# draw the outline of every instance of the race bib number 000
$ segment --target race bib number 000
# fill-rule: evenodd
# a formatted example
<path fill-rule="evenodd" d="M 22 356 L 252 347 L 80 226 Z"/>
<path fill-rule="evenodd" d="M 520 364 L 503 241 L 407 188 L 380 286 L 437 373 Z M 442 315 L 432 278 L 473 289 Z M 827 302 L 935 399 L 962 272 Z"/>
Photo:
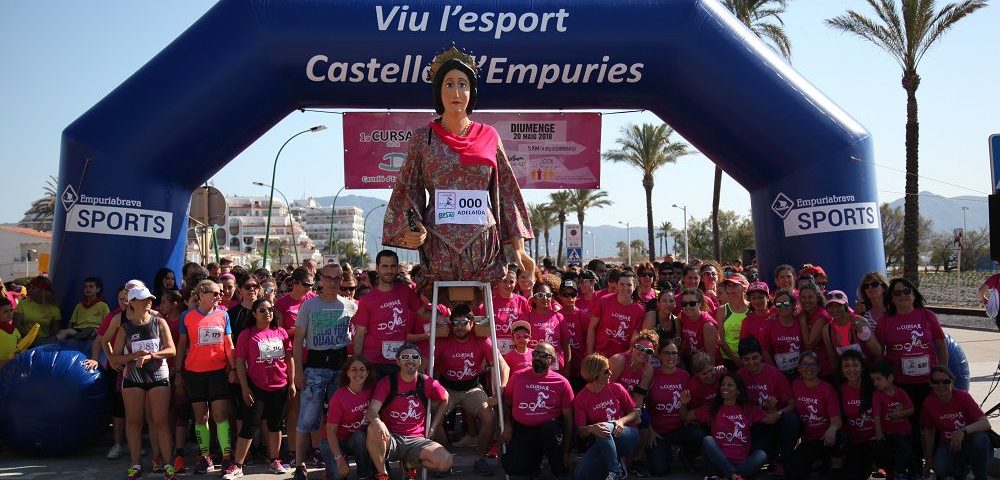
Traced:
<path fill-rule="evenodd" d="M 486 190 L 436 190 L 435 195 L 435 221 L 437 225 L 444 224 L 483 225 L 488 224 L 488 195 Z"/>

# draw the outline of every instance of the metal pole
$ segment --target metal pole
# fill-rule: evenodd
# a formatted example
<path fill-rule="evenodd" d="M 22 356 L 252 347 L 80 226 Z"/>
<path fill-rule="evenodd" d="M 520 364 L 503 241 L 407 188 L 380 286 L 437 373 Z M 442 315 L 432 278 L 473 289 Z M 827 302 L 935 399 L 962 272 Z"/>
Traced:
<path fill-rule="evenodd" d="M 291 140 L 302 134 L 312 132 L 317 132 L 326 129 L 325 125 L 318 125 L 295 134 L 285 141 L 276 154 L 272 171 L 271 185 L 265 234 L 265 240 L 262 267 L 267 268 L 268 264 L 269 242 L 269 238 L 273 204 L 274 186 L 276 175 L 276 171 L 278 160 L 283 149 Z"/>
<path fill-rule="evenodd" d="M 261 182 L 253 182 L 254 185 L 268 187 L 272 187 L 272 192 L 276 191 L 286 203 L 286 208 L 288 212 L 288 217 L 290 224 L 292 242 L 294 249 L 294 256 L 297 267 L 300 263 L 294 227 L 294 219 L 292 216 L 290 208 L 290 204 L 286 196 L 278 189 L 272 185 L 265 184 Z M 281 259 L 279 259 L 280 264 Z"/>
<path fill-rule="evenodd" d="M 336 203 L 339 196 L 346 186 L 340 188 L 334 197 L 331 209 L 330 226 L 330 231 L 328 241 L 330 254 L 336 258 L 338 258 L 336 252 L 336 240 L 334 227 L 335 225 L 335 213 Z"/>
<path fill-rule="evenodd" d="M 685 206 L 683 210 L 684 212 L 684 228 L 685 250 L 685 263 L 690 263 L 689 256 L 689 249 L 688 226 L 688 222 L 687 207 Z"/>

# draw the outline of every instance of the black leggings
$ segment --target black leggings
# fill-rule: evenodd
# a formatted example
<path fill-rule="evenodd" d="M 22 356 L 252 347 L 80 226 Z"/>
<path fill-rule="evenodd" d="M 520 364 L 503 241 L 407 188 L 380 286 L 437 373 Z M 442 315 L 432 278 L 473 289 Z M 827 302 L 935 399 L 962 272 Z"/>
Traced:
<path fill-rule="evenodd" d="M 262 418 L 267 421 L 269 431 L 274 432 L 280 430 L 288 393 L 287 386 L 274 391 L 261 390 L 250 382 L 250 387 L 254 402 L 253 406 L 243 406 L 243 424 L 239 434 L 239 438 L 252 439 L 260 425 Z"/>
<path fill-rule="evenodd" d="M 553 474 L 560 477 L 569 473 L 569 469 L 565 464 L 563 455 L 565 442 L 563 424 L 558 420 L 552 420 L 536 427 L 532 427 L 513 422 L 513 432 L 505 454 L 501 455 L 501 462 L 507 474 L 517 476 L 534 476 L 539 472 L 543 456 L 547 457 Z"/>
<path fill-rule="evenodd" d="M 822 439 L 805 441 L 799 444 L 794 451 L 794 453 L 785 463 L 785 475 L 787 479 L 793 480 L 806 478 L 810 474 L 813 463 L 819 460 L 826 460 L 832 457 L 843 457 L 848 443 L 846 435 L 842 429 L 837 431 L 837 437 L 833 445 L 829 447 L 825 446 Z"/>

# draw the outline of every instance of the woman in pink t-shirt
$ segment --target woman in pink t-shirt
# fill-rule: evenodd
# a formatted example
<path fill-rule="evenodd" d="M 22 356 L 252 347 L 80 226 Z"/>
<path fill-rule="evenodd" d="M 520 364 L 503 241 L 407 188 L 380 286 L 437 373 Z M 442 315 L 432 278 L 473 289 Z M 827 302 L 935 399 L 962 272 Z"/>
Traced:
<path fill-rule="evenodd" d="M 865 274 L 862 278 L 858 288 L 858 300 L 854 308 L 856 314 L 861 315 L 865 318 L 869 328 L 874 331 L 878 323 L 885 314 L 886 307 L 885 298 L 885 294 L 888 284 L 888 282 L 880 272 L 875 271 Z"/>
<path fill-rule="evenodd" d="M 682 416 L 691 421 L 696 420 L 709 426 L 709 431 L 702 441 L 702 452 L 706 461 L 706 468 L 713 474 L 721 474 L 722 479 L 739 480 L 752 477 L 757 474 L 767 459 L 766 451 L 759 449 L 751 451 L 751 427 L 756 423 L 775 424 L 781 415 L 773 404 L 766 413 L 750 401 L 744 382 L 737 374 L 728 372 L 723 374 L 720 384 L 720 395 L 709 404 L 688 412 L 686 406 L 691 399 L 689 391 L 681 394 Z"/>
<path fill-rule="evenodd" d="M 937 365 L 930 370 L 930 382 L 933 393 L 925 400 L 919 419 L 924 445 L 935 445 L 935 434 L 937 434 L 937 447 L 932 451 L 924 452 L 925 467 L 923 472 L 925 476 L 929 474 L 928 470 L 932 465 L 938 478 L 953 478 L 959 473 L 961 465 L 971 468 L 975 480 L 985 480 L 987 476 L 987 468 L 993 451 L 986 433 L 991 428 L 988 419 L 972 397 L 966 392 L 952 388 L 956 377 L 946 365 Z"/>
<path fill-rule="evenodd" d="M 765 360 L 772 363 L 790 378 L 796 377 L 800 356 L 804 342 L 804 322 L 799 316 L 795 315 L 796 298 L 793 292 L 789 290 L 781 290 L 775 294 L 774 299 L 775 308 L 777 313 L 770 319 L 766 334 L 761 340 Z"/>
<path fill-rule="evenodd" d="M 366 358 L 357 354 L 347 359 L 344 364 L 344 369 L 337 382 L 337 388 L 330 400 L 326 425 L 326 438 L 322 440 L 320 448 L 325 457 L 327 477 L 331 479 L 343 479 L 348 477 L 349 466 L 346 456 L 347 452 L 354 457 L 357 467 L 357 478 L 362 479 L 372 478 L 374 468 L 366 446 L 367 432 L 367 423 L 365 414 L 374 390 L 375 376 Z"/>
<path fill-rule="evenodd" d="M 771 314 L 769 306 L 769 286 L 764 282 L 757 281 L 750 284 L 747 290 L 747 295 L 750 306 L 746 316 L 741 327 L 740 336 L 741 339 L 752 336 L 756 338 L 759 342 L 763 344 L 766 334 Z"/>
<path fill-rule="evenodd" d="M 508 365 L 511 375 L 523 369 L 531 368 L 532 356 L 532 350 L 527 347 L 531 338 L 531 325 L 525 320 L 519 320 L 512 323 L 511 329 L 513 340 L 513 347 L 503 356 Z"/>
<path fill-rule="evenodd" d="M 877 442 L 872 399 L 875 389 L 872 378 L 869 374 L 864 356 L 858 350 L 847 350 L 840 357 L 839 365 L 840 379 L 839 388 L 844 425 L 849 442 L 846 452 L 846 459 L 844 467 L 845 479 L 868 479 L 878 459 L 877 455 L 883 447 Z"/>
<path fill-rule="evenodd" d="M 792 388 L 795 399 L 795 410 L 802 422 L 801 441 L 794 453 L 785 463 L 785 473 L 787 478 L 804 478 L 808 476 L 813 464 L 818 460 L 843 457 L 848 441 L 843 431 L 839 396 L 834 388 L 827 382 L 819 378 L 819 358 L 814 352 L 806 351 L 801 354 L 798 367 L 801 378 L 793 381 Z"/>
<path fill-rule="evenodd" d="M 700 428 L 692 424 L 685 425 L 680 415 L 680 403 L 681 393 L 687 389 L 687 384 L 690 377 L 686 371 L 679 367 L 679 349 L 675 340 L 668 339 L 661 342 L 659 353 L 660 367 L 654 373 L 646 401 L 653 433 L 650 448 L 645 455 L 651 476 L 665 476 L 670 471 L 672 458 L 671 445 L 680 445 L 684 448 L 683 452 L 689 458 L 693 458 L 704 436 Z"/>
<path fill-rule="evenodd" d="M 824 307 L 824 297 L 819 286 L 813 282 L 806 282 L 799 287 L 799 301 L 801 308 L 801 315 L 805 320 L 804 338 L 805 342 L 804 349 L 814 351 L 818 356 L 820 364 L 819 376 L 832 383 L 834 370 L 832 360 L 828 355 L 822 340 L 822 333 L 832 321 L 829 313 Z"/>
<path fill-rule="evenodd" d="M 235 468 L 241 473 L 252 440 L 263 419 L 268 424 L 263 433 L 268 450 L 270 473 L 281 474 L 286 472 L 279 457 L 281 438 L 281 423 L 287 399 L 295 396 L 294 373 L 294 361 L 291 354 L 291 343 L 286 330 L 278 323 L 273 305 L 266 299 L 261 298 L 253 302 L 251 310 L 256 324 L 240 333 L 235 350 L 237 375 L 241 388 L 244 406 L 242 427 L 239 433 L 234 453 Z"/>
<path fill-rule="evenodd" d="M 651 266 L 643 265 L 638 268 L 637 271 L 638 286 L 636 291 L 640 301 L 644 304 L 656 298 L 658 293 L 654 287 L 655 279 L 655 273 Z"/>
<path fill-rule="evenodd" d="M 557 363 L 552 365 L 552 370 L 559 371 L 565 368 L 567 361 L 566 357 L 571 355 L 570 343 L 572 339 L 565 323 L 563 315 L 553 310 L 554 296 L 548 284 L 544 283 L 534 285 L 531 300 L 532 311 L 526 319 L 531 326 L 532 338 L 527 347 L 533 349 L 538 342 L 547 342 L 555 347 L 557 354 Z"/>
<path fill-rule="evenodd" d="M 719 333 L 716 321 L 712 315 L 702 310 L 703 293 L 696 289 L 688 289 L 681 292 L 680 299 L 681 308 L 680 323 L 680 335 L 683 355 L 688 362 L 696 352 L 705 352 L 711 356 L 717 364 L 721 364 L 721 348 L 719 344 Z"/>
<path fill-rule="evenodd" d="M 639 433 L 636 425 L 639 418 L 639 413 L 634 402 L 624 387 L 617 383 L 611 382 L 611 372 L 607 358 L 600 354 L 592 354 L 584 359 L 581 366 L 581 373 L 588 383 L 574 398 L 574 418 L 578 436 L 586 441 L 594 440 L 584 453 L 574 472 L 574 480 L 622 480 L 627 476 L 620 460 L 631 455 L 639 443 Z"/>

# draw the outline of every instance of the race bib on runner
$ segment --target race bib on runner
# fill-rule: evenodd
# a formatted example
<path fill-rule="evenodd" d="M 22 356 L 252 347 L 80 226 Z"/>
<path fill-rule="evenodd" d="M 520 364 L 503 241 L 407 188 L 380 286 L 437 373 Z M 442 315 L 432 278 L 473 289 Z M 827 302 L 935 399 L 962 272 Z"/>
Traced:
<path fill-rule="evenodd" d="M 799 362 L 800 352 L 787 352 L 789 353 L 778 354 L 774 355 L 775 363 L 779 370 L 786 372 L 797 368 Z"/>
<path fill-rule="evenodd" d="M 901 361 L 903 374 L 907 376 L 921 376 L 929 374 L 930 368 L 928 355 L 922 355 L 920 356 L 903 358 Z"/>
<path fill-rule="evenodd" d="M 487 211 L 489 207 L 487 190 L 435 190 L 435 224 L 487 225 L 488 221 Z"/>
<path fill-rule="evenodd" d="M 382 341 L 382 354 L 385 359 L 390 360 L 396 360 L 396 353 L 399 348 L 403 343 L 402 341 Z"/>
<path fill-rule="evenodd" d="M 158 339 L 150 339 L 146 340 L 142 340 L 131 342 L 130 352 L 136 352 L 142 350 L 152 353 L 159 351 L 159 347 L 160 343 Z"/>
<path fill-rule="evenodd" d="M 497 347 L 500 354 L 503 355 L 509 352 L 513 347 L 513 340 L 508 338 L 497 338 Z"/>
<path fill-rule="evenodd" d="M 199 345 L 219 345 L 223 343 L 224 328 L 220 326 L 207 326 L 198 328 L 199 338 Z"/>

